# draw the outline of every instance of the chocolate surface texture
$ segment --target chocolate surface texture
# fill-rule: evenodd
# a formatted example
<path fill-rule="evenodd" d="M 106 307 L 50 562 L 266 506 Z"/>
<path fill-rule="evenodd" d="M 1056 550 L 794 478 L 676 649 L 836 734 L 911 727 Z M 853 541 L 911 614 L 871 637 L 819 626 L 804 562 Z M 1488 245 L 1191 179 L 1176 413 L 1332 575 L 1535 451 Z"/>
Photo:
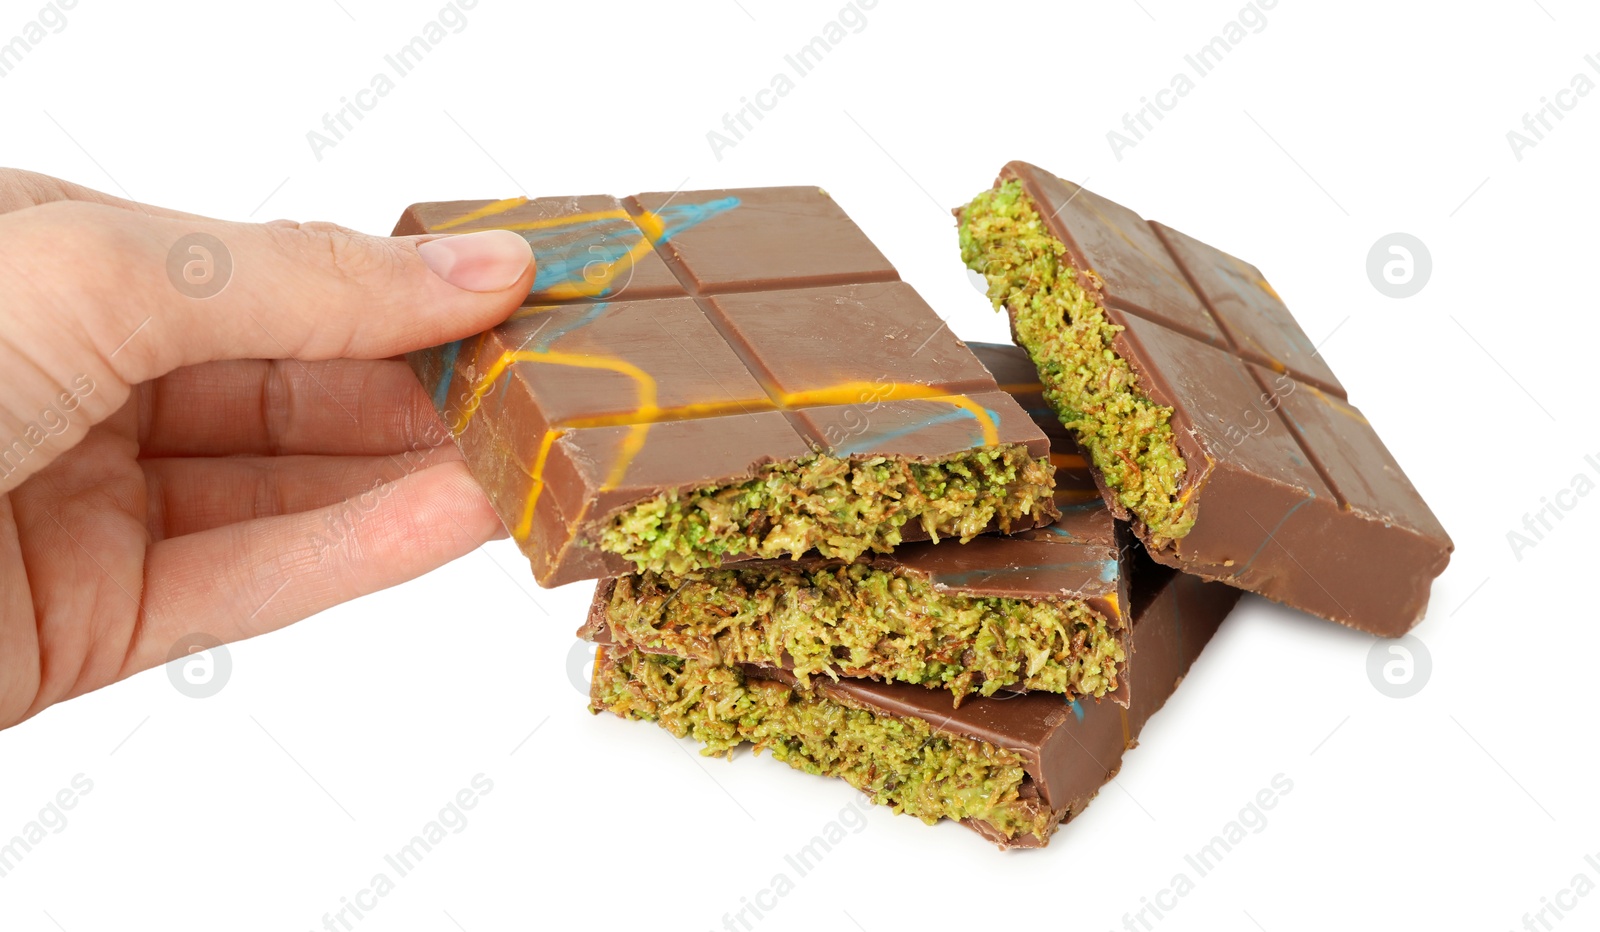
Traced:
<path fill-rule="evenodd" d="M 1253 591 L 1302 610 L 1382 636 L 1400 636 L 1425 614 L 1431 583 L 1446 567 L 1454 545 L 1434 515 L 1279 297 L 1254 266 L 1027 163 L 1011 162 L 996 184 L 1017 180 L 1052 236 L 1067 247 L 1063 260 L 1074 268 L 1109 322 L 1121 328 L 1113 344 L 1151 400 L 1171 408 L 1177 444 L 1186 464 L 1180 495 L 1195 517 L 1187 534 L 1151 551 L 1156 560 L 1189 573 Z M 1132 517 L 1107 491 L 1106 500 L 1123 519 Z M 1135 532 L 1152 544 L 1148 528 L 1135 519 Z"/>
<path fill-rule="evenodd" d="M 480 336 L 411 355 L 410 360 L 502 519 L 529 558 L 541 586 L 632 572 L 636 565 L 598 547 L 597 539 L 614 515 L 662 494 L 738 484 L 769 464 L 799 461 L 820 453 L 861 461 L 879 455 L 923 464 L 975 449 L 1022 445 L 1033 458 L 1048 455 L 1048 441 L 1032 421 L 827 194 L 811 186 L 526 200 L 425 203 L 409 208 L 394 231 L 399 235 L 509 229 L 521 232 L 534 247 L 538 274 L 525 306 L 504 324 Z M 1011 529 L 1050 521 L 1049 502 Z M 906 540 L 929 536 L 913 519 L 900 530 Z"/>

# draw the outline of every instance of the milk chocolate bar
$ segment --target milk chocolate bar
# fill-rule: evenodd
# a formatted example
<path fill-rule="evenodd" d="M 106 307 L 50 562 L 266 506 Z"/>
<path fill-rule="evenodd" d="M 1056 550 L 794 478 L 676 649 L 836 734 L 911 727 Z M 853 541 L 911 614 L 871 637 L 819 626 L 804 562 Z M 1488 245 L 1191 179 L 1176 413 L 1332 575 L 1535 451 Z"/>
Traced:
<path fill-rule="evenodd" d="M 1029 357 L 1017 347 L 973 344 L 970 349 L 1051 434 L 1060 520 L 1051 526 L 1006 536 L 981 536 L 963 544 L 908 543 L 887 555 L 864 555 L 853 561 L 816 558 L 750 561 L 683 574 L 647 572 L 601 581 L 581 637 L 592 638 L 604 628 L 617 645 L 722 664 L 749 663 L 783 667 L 808 685 L 812 676 L 871 678 L 950 690 L 956 704 L 969 694 L 992 695 L 1001 690 L 1032 690 L 1128 702 L 1125 606 L 1128 602 L 1122 547 L 1127 544 L 1089 477 L 1081 453 L 1043 401 Z"/>
<path fill-rule="evenodd" d="M 1133 746 L 1143 725 L 1164 703 L 1241 594 L 1236 589 L 1181 574 L 1146 561 L 1134 570 L 1131 649 L 1138 678 L 1128 709 L 1108 702 L 1065 701 L 1058 695 L 1036 692 L 970 699 L 955 710 L 938 693 L 914 685 L 813 677 L 808 685 L 781 669 L 755 665 L 728 665 L 648 653 L 602 642 L 591 687 L 591 710 L 654 721 L 679 737 L 692 736 L 709 754 L 728 755 L 745 741 L 800 770 L 842 778 L 879 802 L 933 823 L 942 818 L 958 820 L 1001 847 L 1043 847 L 1059 824 L 1076 816 L 1120 769 L 1124 751 Z"/>
<path fill-rule="evenodd" d="M 738 559 L 816 554 L 844 559 L 891 549 L 904 540 L 972 537 L 988 529 L 1021 530 L 1054 519 L 1047 438 L 825 192 L 811 186 L 650 194 L 417 204 L 405 211 L 396 234 L 519 230 L 533 245 L 538 273 L 525 306 L 505 323 L 475 338 L 412 354 L 409 359 L 495 507 L 545 586 L 636 571 L 691 571 Z"/>
<path fill-rule="evenodd" d="M 1377 634 L 1398 637 L 1425 614 L 1431 583 L 1446 567 L 1454 544 L 1285 305 L 1256 267 L 1024 162 L 1007 164 L 995 186 L 957 212 L 963 261 L 986 277 L 992 302 L 1009 313 L 1014 336 L 1036 364 L 1046 397 L 1083 447 L 1109 506 L 1132 524 L 1156 560 L 1183 571 L 1246 589 L 1311 613 Z"/>

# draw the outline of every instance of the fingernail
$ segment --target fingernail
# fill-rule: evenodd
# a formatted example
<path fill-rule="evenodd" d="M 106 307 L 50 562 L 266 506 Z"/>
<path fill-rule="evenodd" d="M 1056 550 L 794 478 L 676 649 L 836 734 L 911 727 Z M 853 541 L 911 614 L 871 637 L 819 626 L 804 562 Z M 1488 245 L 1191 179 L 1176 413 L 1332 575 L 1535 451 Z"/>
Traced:
<path fill-rule="evenodd" d="M 522 277 L 532 259 L 532 252 L 529 243 L 514 231 L 490 230 L 432 240 L 418 245 L 418 254 L 435 274 L 455 287 L 474 292 L 492 292 L 506 289 Z"/>

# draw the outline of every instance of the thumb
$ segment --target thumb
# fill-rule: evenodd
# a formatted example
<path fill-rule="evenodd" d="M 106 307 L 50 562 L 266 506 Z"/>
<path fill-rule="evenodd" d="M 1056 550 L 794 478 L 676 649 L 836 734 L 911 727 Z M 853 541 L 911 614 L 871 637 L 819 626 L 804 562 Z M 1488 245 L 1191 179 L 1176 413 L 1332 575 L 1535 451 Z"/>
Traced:
<path fill-rule="evenodd" d="M 375 237 L 329 224 L 248 224 L 143 214 L 97 204 L 61 202 L 0 216 L 0 240 L 8 244 L 0 263 L 0 284 L 13 295 L 25 334 L 10 348 L 28 353 L 37 368 L 57 374 L 60 385 L 99 359 L 116 380 L 131 385 L 195 363 L 240 358 L 383 358 L 466 336 L 502 322 L 528 293 L 534 274 L 531 247 L 516 233 L 496 230 L 450 237 Z M 75 349 L 89 358 L 63 358 Z"/>

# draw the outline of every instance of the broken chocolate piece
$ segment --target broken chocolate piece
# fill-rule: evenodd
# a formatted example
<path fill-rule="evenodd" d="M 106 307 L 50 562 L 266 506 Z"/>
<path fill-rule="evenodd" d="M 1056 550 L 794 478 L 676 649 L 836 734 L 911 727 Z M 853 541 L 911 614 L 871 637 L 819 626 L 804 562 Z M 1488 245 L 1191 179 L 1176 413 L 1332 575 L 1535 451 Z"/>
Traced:
<path fill-rule="evenodd" d="M 846 559 L 891 549 L 903 540 L 971 537 L 988 529 L 1021 530 L 1053 520 L 1047 439 L 824 191 L 795 187 L 658 194 L 414 205 L 401 219 L 396 234 L 517 230 L 533 244 L 538 272 L 526 306 L 487 334 L 410 355 L 410 360 L 489 498 L 545 586 L 642 570 L 683 572 L 739 559 L 818 554 Z"/>
<path fill-rule="evenodd" d="M 1331 620 L 1385 636 L 1399 636 L 1423 618 L 1432 580 L 1444 570 L 1454 546 L 1445 531 L 1257 268 L 1024 162 L 1007 164 L 995 186 L 958 212 L 963 260 L 986 277 L 994 306 L 1008 310 L 1014 334 L 1038 367 L 1046 397 L 1083 446 L 1109 505 L 1133 526 L 1156 560 L 1194 575 L 1226 582 Z"/>
<path fill-rule="evenodd" d="M 1144 560 L 1134 570 L 1131 647 L 1139 680 L 1128 709 L 1108 702 L 1064 701 L 1058 695 L 1036 692 L 970 699 L 955 710 L 938 693 L 914 685 L 813 677 L 808 686 L 782 669 L 747 664 L 730 666 L 638 651 L 609 641 L 604 629 L 592 632 L 601 643 L 591 688 L 591 709 L 656 722 L 679 737 L 691 736 L 713 754 L 727 754 L 745 741 L 806 772 L 840 777 L 881 803 L 933 823 L 944 817 L 959 820 L 1001 847 L 1042 847 L 1059 824 L 1076 816 L 1120 769 L 1124 751 L 1133 746 L 1143 725 L 1165 702 L 1241 594 L 1236 589 L 1186 576 Z"/>

